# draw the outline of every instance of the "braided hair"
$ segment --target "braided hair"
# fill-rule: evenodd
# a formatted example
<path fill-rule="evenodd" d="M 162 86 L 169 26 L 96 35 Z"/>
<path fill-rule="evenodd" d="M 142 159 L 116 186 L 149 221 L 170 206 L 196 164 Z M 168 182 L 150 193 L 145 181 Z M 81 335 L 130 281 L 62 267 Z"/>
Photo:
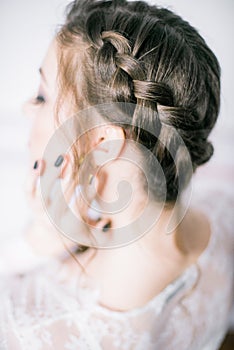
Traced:
<path fill-rule="evenodd" d="M 216 58 L 196 29 L 177 15 L 167 9 L 151 6 L 142 1 L 129 2 L 124 0 L 103 1 L 89 0 L 77 0 L 68 5 L 66 21 L 56 37 L 60 46 L 60 62 L 63 91 L 72 91 L 78 108 L 112 102 L 130 103 L 135 107 L 125 111 L 136 126 L 129 134 L 131 138 L 146 146 L 157 158 L 163 170 L 166 180 L 168 202 L 175 201 L 179 193 L 179 178 L 186 185 L 189 180 L 186 169 L 188 162 L 192 163 L 193 171 L 200 165 L 208 161 L 214 150 L 207 138 L 216 121 L 219 112 L 220 98 L 220 68 Z M 159 187 L 155 178 L 155 197 L 160 200 Z M 150 161 L 147 165 L 150 173 Z M 152 134 L 145 130 L 153 130 Z M 112 116 L 107 116 L 111 122 Z"/>

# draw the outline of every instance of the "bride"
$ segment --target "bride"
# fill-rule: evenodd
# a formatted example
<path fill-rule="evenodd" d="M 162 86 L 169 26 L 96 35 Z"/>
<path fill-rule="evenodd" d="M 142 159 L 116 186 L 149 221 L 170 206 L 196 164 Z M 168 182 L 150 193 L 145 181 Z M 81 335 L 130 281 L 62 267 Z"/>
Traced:
<path fill-rule="evenodd" d="M 213 149 L 208 137 L 218 117 L 220 93 L 220 69 L 216 58 L 196 30 L 171 11 L 139 1 L 115 0 L 111 1 L 79 0 L 68 5 L 66 21 L 51 44 L 40 69 L 41 81 L 37 96 L 25 104 L 25 112 L 33 121 L 29 144 L 32 173 L 28 188 L 28 196 L 35 213 L 34 221 L 27 232 L 27 240 L 38 254 L 44 251 L 53 258 L 4 279 L 1 288 L 0 323 L 0 348 L 9 350 L 84 349 L 182 349 L 218 349 L 227 330 L 229 312 L 233 295 L 233 244 L 231 199 L 227 197 L 220 202 L 223 193 L 208 191 L 202 194 L 189 185 L 193 172 L 212 157 Z"/>

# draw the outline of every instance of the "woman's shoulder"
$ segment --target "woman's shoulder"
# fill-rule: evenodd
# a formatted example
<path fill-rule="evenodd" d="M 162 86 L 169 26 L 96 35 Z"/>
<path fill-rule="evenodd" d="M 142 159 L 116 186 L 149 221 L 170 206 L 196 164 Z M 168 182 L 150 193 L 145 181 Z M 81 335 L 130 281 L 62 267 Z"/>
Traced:
<path fill-rule="evenodd" d="M 95 296 L 91 293 L 84 292 L 78 297 L 79 290 L 76 289 L 76 281 L 68 281 L 66 277 L 66 270 L 63 271 L 63 265 L 60 261 L 54 264 L 50 264 L 36 268 L 23 274 L 12 275 L 1 279 L 0 288 L 1 297 L 0 310 L 0 348 L 4 350 L 9 350 L 14 348 L 15 350 L 34 349 L 42 350 L 43 349 L 55 348 L 59 350 L 65 349 L 77 349 L 94 348 L 92 341 L 92 334 L 97 331 L 98 325 L 91 325 L 92 318 L 91 317 Z M 88 329 L 89 324 L 93 332 Z M 103 335 L 100 330 L 100 337 Z"/>
<path fill-rule="evenodd" d="M 70 284 L 63 282 L 63 273 L 61 263 L 57 261 L 51 262 L 49 263 L 35 268 L 24 273 L 19 273 L 6 276 L 2 276 L 0 286 L 1 299 L 0 310 L 0 318 L 4 316 L 6 319 L 10 319 L 15 313 L 15 325 L 22 324 L 26 315 L 28 320 L 31 319 L 32 323 L 34 319 L 40 316 L 40 319 L 43 323 L 43 320 L 47 321 L 51 317 L 62 317 L 66 311 L 65 306 L 69 307 L 69 303 L 72 299 L 72 294 L 75 287 Z M 41 316 L 40 313 L 43 309 L 43 313 Z M 65 303 L 60 303 L 62 299 Z"/>
<path fill-rule="evenodd" d="M 191 207 L 206 216 L 206 217 L 210 224 L 211 236 L 211 241 L 213 236 L 215 236 L 223 241 L 228 246 L 234 250 L 234 193 L 233 189 L 228 186 L 223 185 L 225 184 L 208 185 L 208 183 L 194 182 L 192 190 Z"/>

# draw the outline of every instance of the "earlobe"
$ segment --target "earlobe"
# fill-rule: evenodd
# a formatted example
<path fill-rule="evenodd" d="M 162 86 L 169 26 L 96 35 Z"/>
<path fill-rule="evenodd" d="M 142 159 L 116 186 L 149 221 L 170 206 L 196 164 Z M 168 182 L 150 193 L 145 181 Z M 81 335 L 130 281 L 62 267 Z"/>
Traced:
<path fill-rule="evenodd" d="M 123 130 L 121 127 L 113 125 L 109 125 L 102 128 L 101 129 L 99 133 L 98 141 L 96 144 L 92 153 L 95 161 L 96 165 L 100 166 L 105 164 L 110 161 L 112 161 L 118 158 L 122 151 L 125 143 L 125 135 Z"/>

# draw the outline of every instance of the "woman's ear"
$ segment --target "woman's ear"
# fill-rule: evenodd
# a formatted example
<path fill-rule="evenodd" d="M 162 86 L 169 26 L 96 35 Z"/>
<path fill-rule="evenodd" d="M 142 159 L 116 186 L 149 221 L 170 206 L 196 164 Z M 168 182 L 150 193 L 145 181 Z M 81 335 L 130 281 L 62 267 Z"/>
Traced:
<path fill-rule="evenodd" d="M 122 128 L 118 126 L 114 125 L 109 125 L 105 126 L 100 126 L 96 131 L 95 136 L 95 140 L 93 144 L 92 155 L 97 166 L 101 166 L 110 161 L 116 160 L 121 153 L 124 147 L 125 141 L 125 134 Z"/>

